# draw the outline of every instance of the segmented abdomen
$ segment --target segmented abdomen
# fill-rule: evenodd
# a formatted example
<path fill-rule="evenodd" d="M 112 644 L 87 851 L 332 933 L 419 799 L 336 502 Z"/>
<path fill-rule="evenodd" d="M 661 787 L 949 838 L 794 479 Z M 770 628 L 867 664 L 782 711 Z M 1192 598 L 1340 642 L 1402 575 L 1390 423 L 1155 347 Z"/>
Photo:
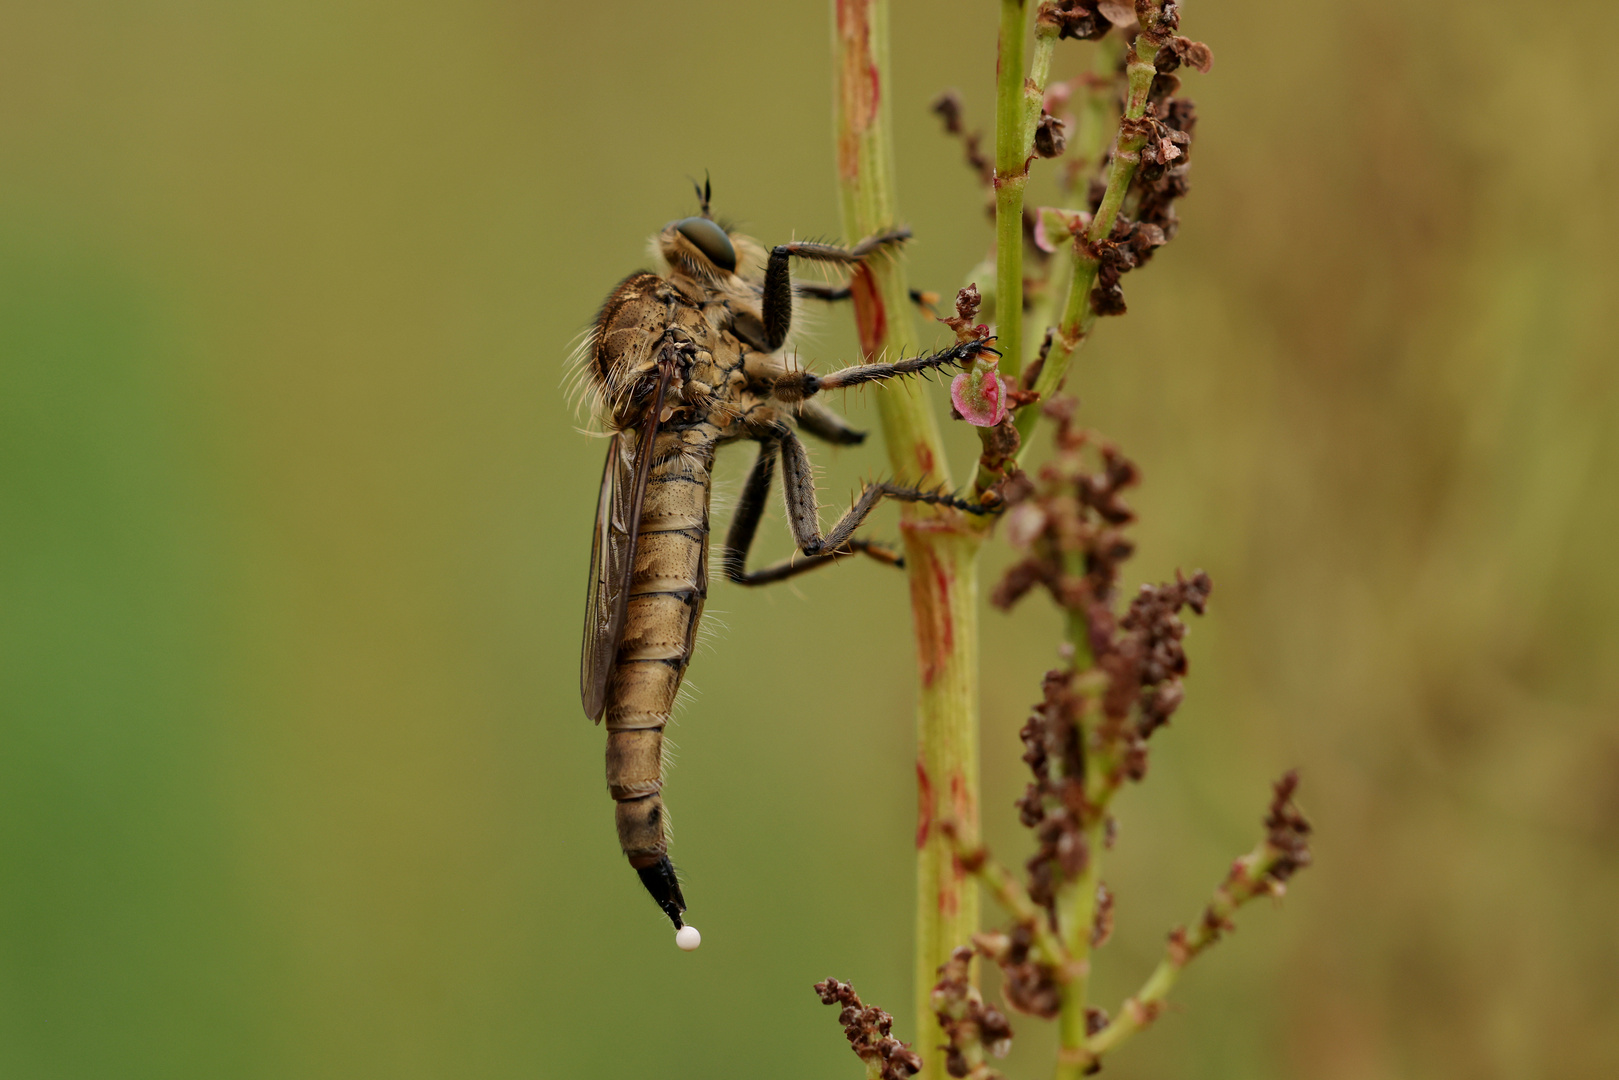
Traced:
<path fill-rule="evenodd" d="M 617 828 L 622 849 L 636 868 L 653 864 L 667 852 L 667 838 L 660 790 L 663 782 L 663 734 L 692 650 L 707 589 L 707 549 L 712 443 L 692 444 L 693 432 L 667 431 L 658 434 L 636 545 L 626 617 L 607 698 L 604 722 L 608 732 L 606 768 L 610 793 L 617 802 Z"/>

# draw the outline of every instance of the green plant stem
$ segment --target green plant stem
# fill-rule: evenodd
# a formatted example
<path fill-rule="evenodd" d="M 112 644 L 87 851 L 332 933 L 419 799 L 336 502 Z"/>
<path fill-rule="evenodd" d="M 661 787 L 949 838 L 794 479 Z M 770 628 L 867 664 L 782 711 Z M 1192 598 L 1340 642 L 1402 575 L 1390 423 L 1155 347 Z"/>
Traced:
<path fill-rule="evenodd" d="M 1035 133 L 1043 108 L 1044 96 L 1058 34 L 1055 24 L 1036 20 L 1035 46 L 1027 79 L 1022 74 L 1028 10 L 1026 0 L 1002 0 L 997 69 L 995 178 L 996 234 L 996 345 L 1001 354 L 997 370 L 1015 385 L 1024 365 L 1024 200 Z M 984 492 L 1000 478 L 981 465 L 975 476 L 975 491 Z M 993 436 L 988 429 L 979 430 L 987 452 Z"/>
<path fill-rule="evenodd" d="M 1039 401 L 1048 400 L 1065 377 L 1072 356 L 1091 331 L 1097 318 L 1090 297 L 1099 269 L 1099 260 L 1092 254 L 1093 245 L 1108 238 L 1116 222 L 1136 170 L 1146 135 L 1125 133 L 1125 121 L 1139 121 L 1145 116 L 1152 82 L 1156 72 L 1154 63 L 1159 47 L 1150 33 L 1144 32 L 1136 37 L 1127 67 L 1128 95 L 1104 196 L 1084 237 L 1076 237 L 1072 246 L 1069 287 L 1063 313 L 1044 364 L 1032 389 L 1040 395 Z M 1015 420 L 1022 442 L 1021 460 L 1040 418 L 1038 402 L 1021 408 Z"/>
<path fill-rule="evenodd" d="M 976 843 L 979 829 L 977 567 L 980 532 L 962 523 L 960 514 L 911 504 L 901 511 L 919 669 L 917 719 L 919 800 L 915 975 L 915 1040 L 930 1046 L 935 1022 L 929 997 L 937 969 L 978 927 L 978 886 L 952 858 L 950 842 L 937 825 L 947 819 L 956 821 L 967 843 Z M 835 128 L 840 204 L 844 234 L 854 241 L 898 224 L 894 188 L 894 158 L 889 112 L 887 0 L 834 0 Z M 909 380 L 886 385 L 875 393 L 891 470 L 906 482 L 950 485 L 949 469 L 937 425 L 921 383 Z M 918 344 L 902 259 L 885 257 L 858 268 L 850 280 L 862 350 L 866 357 L 915 352 Z M 944 1076 L 942 1055 L 928 1054 L 923 1080 L 940 1080 Z"/>
<path fill-rule="evenodd" d="M 1001 370 L 1007 377 L 1016 377 L 1022 366 L 1023 231 L 1022 218 L 1029 140 L 1025 94 L 1024 56 L 1028 8 L 1026 0 L 1001 0 L 997 61 L 995 155 L 996 241 L 996 334 L 1002 355 Z"/>
<path fill-rule="evenodd" d="M 1063 946 L 1070 959 L 1071 977 L 1063 983 L 1058 1026 L 1059 1049 L 1055 1073 L 1057 1080 L 1077 1080 L 1085 1064 L 1086 1007 L 1090 969 L 1091 938 L 1094 927 L 1106 812 L 1106 801 L 1092 801 L 1084 834 L 1087 854 L 1085 864 L 1076 880 L 1058 889 L 1056 909 Z M 1078 608 L 1067 610 L 1066 635 L 1072 654 L 1069 665 L 1076 676 L 1082 676 L 1095 664 L 1089 645 L 1089 622 Z M 1094 751 L 1092 716 L 1097 702 L 1094 694 L 1081 716 L 1080 740 L 1084 750 L 1084 783 L 1088 799 L 1093 785 L 1101 778 L 1104 765 Z M 1076 557 L 1068 572 L 1077 574 L 1084 572 Z"/>
<path fill-rule="evenodd" d="M 1056 1076 L 1062 1080 L 1082 1075 L 1071 1070 L 1081 1063 L 1087 1034 L 1085 1009 L 1089 982 L 1091 941 L 1100 876 L 1102 829 L 1099 822 L 1085 831 L 1089 854 L 1086 866 L 1076 881 L 1059 893 L 1058 908 L 1064 945 L 1072 960 L 1073 978 L 1063 985 L 1061 1011 L 1059 1015 L 1059 1055 Z"/>

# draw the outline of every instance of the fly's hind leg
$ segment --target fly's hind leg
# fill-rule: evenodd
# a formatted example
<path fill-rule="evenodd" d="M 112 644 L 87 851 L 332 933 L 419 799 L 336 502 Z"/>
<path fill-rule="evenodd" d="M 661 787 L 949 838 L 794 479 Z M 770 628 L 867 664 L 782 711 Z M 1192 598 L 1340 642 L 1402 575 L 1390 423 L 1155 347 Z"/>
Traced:
<path fill-rule="evenodd" d="M 755 571 L 746 570 L 746 560 L 768 499 L 771 480 L 783 438 L 790 438 L 802 454 L 802 444 L 788 431 L 761 442 L 759 455 L 746 480 L 720 555 L 727 579 L 739 585 L 754 586 L 782 581 L 855 554 L 863 554 L 889 565 L 904 566 L 899 554 L 887 546 L 863 540 L 846 538 L 843 544 L 826 546 L 813 555 L 784 561 Z M 789 484 L 789 512 L 791 517 L 793 494 Z"/>
<path fill-rule="evenodd" d="M 770 252 L 761 297 L 761 312 L 768 352 L 774 352 L 785 342 L 791 323 L 793 287 L 788 261 L 794 256 L 824 262 L 848 265 L 858 264 L 875 252 L 904 242 L 910 235 L 909 229 L 895 229 L 866 238 L 851 248 L 812 242 L 801 242 L 775 246 Z"/>
<path fill-rule="evenodd" d="M 812 559 L 825 557 L 824 553 L 841 551 L 857 541 L 851 540 L 855 531 L 882 498 L 887 497 L 907 502 L 919 502 L 950 507 L 970 513 L 985 514 L 993 510 L 980 504 L 961 499 L 942 491 L 927 491 L 887 482 L 868 483 L 852 507 L 823 535 L 819 529 L 818 507 L 810 462 L 802 442 L 789 430 L 780 436 L 784 483 L 789 520 L 795 539 L 803 553 Z"/>

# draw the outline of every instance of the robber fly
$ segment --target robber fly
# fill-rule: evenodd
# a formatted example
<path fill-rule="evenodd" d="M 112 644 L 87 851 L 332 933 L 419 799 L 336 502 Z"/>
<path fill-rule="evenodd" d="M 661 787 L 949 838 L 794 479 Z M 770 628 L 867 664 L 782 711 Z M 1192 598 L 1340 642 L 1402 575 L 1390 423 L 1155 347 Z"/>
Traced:
<path fill-rule="evenodd" d="M 852 506 L 825 534 L 820 528 L 810 461 L 797 430 L 834 444 L 858 444 L 865 436 L 814 398 L 821 392 L 964 363 L 993 348 L 971 341 L 931 355 L 849 367 L 824 376 L 801 370 L 782 356 L 797 295 L 839 299 L 847 289 L 793 285 L 788 268 L 791 257 L 849 266 L 903 243 L 909 232 L 888 231 L 848 248 L 818 243 L 791 243 L 768 251 L 719 225 L 709 214 L 709 187 L 700 188 L 701 215 L 669 223 L 654 240 L 666 272 L 637 271 L 612 289 L 582 347 L 581 360 L 599 418 L 611 433 L 595 517 L 581 667 L 581 690 L 586 716 L 607 722 L 606 772 L 622 850 L 650 894 L 676 927 L 682 947 L 695 947 L 696 930 L 682 929 L 685 901 L 667 847 L 662 736 L 690 657 L 707 589 L 711 468 L 718 446 L 743 439 L 760 444 L 722 548 L 721 565 L 727 579 L 745 587 L 777 582 L 858 553 L 898 565 L 897 553 L 852 535 L 882 497 L 984 510 L 947 494 L 888 483 L 868 483 Z M 790 527 L 801 557 L 753 571 L 745 566 L 779 458 Z"/>

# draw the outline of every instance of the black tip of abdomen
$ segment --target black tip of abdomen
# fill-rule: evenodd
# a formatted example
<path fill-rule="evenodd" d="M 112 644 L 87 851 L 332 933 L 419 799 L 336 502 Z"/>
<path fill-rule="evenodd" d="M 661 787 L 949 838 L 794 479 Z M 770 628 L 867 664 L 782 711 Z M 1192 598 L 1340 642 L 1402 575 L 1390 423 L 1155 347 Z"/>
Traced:
<path fill-rule="evenodd" d="M 670 919 L 677 930 L 683 927 L 682 914 L 686 907 L 673 864 L 665 855 L 652 865 L 636 868 L 642 883 L 652 897 Z"/>

